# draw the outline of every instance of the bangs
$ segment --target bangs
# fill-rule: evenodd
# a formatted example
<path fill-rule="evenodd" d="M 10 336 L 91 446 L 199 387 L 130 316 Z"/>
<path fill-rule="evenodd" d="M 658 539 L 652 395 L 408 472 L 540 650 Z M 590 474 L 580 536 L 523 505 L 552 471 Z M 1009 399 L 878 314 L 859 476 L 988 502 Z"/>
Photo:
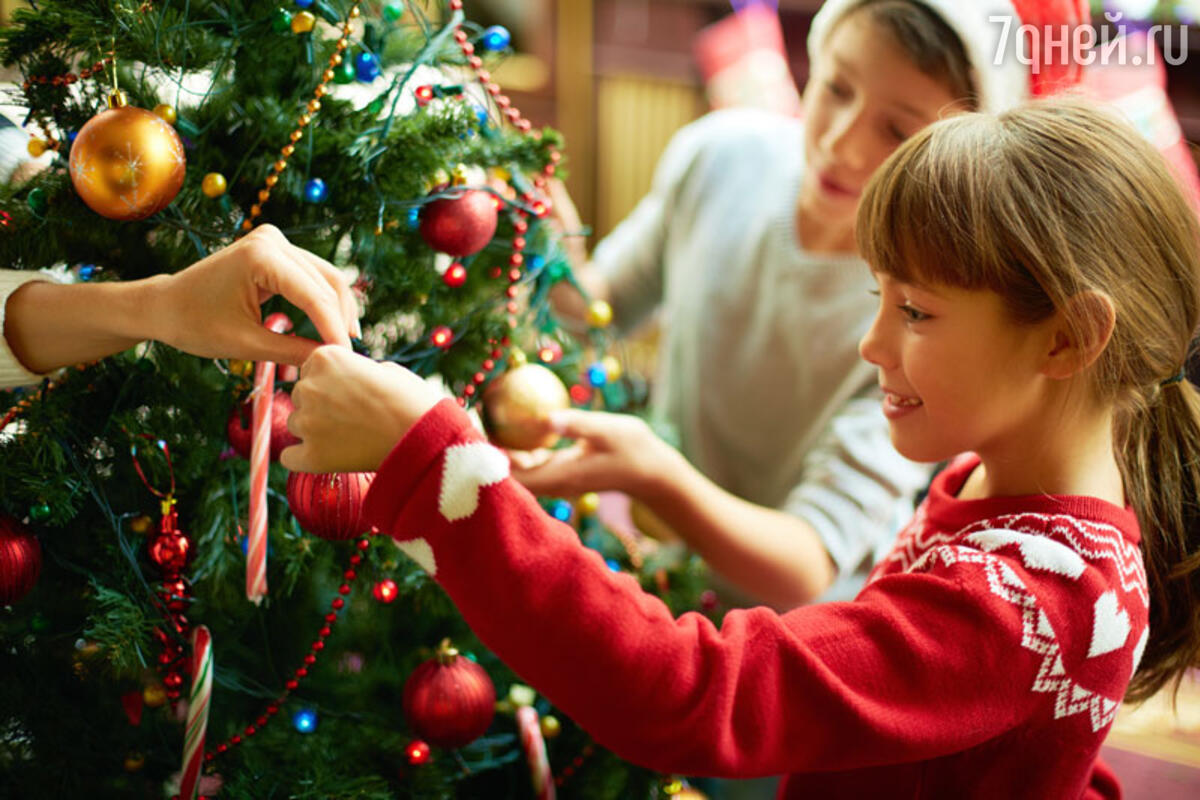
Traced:
<path fill-rule="evenodd" d="M 1009 134 L 995 117 L 978 114 L 963 114 L 934 123 L 907 140 L 877 171 L 865 188 L 856 223 L 858 249 L 871 268 L 902 282 L 918 286 L 945 286 L 968 290 L 992 290 L 1013 301 L 1008 304 L 1018 319 L 1039 320 L 1053 312 L 1054 306 L 1034 276 L 1045 253 L 1038 243 L 1045 243 L 1044 231 L 1030 230 L 1029 208 L 1018 207 L 1022 193 L 1038 192 L 1042 182 L 1010 159 L 1005 142 Z"/>

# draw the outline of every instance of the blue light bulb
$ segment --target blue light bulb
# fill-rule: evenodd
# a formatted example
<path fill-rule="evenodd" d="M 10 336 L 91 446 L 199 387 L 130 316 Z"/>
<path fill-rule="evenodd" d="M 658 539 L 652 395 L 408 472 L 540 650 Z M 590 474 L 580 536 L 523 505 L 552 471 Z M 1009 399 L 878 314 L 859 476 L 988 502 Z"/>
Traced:
<path fill-rule="evenodd" d="M 606 559 L 606 564 L 611 571 L 616 572 L 622 571 L 618 562 L 612 559 Z"/>
<path fill-rule="evenodd" d="M 587 372 L 587 378 L 589 383 L 594 387 L 603 387 L 607 382 L 607 371 L 605 367 L 602 363 L 596 362 L 589 366 Z"/>
<path fill-rule="evenodd" d="M 572 512 L 572 507 L 570 503 L 564 500 L 557 500 L 551 505 L 550 512 L 552 516 L 562 522 L 566 522 L 570 519 Z"/>
<path fill-rule="evenodd" d="M 498 25 L 493 25 L 486 29 L 481 37 L 480 42 L 484 49 L 490 51 L 498 51 L 503 50 L 509 47 L 511 43 L 511 35 L 506 27 Z"/>
<path fill-rule="evenodd" d="M 315 710 L 305 708 L 298 711 L 293 715 L 292 720 L 294 726 L 297 731 L 303 734 L 307 734 L 313 732 L 317 726 L 318 719 Z"/>
<path fill-rule="evenodd" d="M 328 192 L 326 185 L 322 179 L 318 178 L 312 178 L 305 184 L 304 191 L 305 200 L 311 203 L 321 203 L 326 199 Z"/>
<path fill-rule="evenodd" d="M 306 9 L 310 8 L 313 4 L 315 0 L 295 0 L 295 5 L 302 9 Z"/>
<path fill-rule="evenodd" d="M 355 56 L 355 71 L 357 79 L 361 82 L 367 83 L 371 83 L 379 76 L 381 71 L 378 60 L 373 53 L 361 52 Z"/>
<path fill-rule="evenodd" d="M 407 214 L 407 222 L 409 229 L 414 230 L 419 227 L 420 221 L 420 206 L 414 206 L 409 208 Z"/>
<path fill-rule="evenodd" d="M 80 280 L 85 282 L 91 280 L 95 276 L 96 266 L 93 264 L 84 264 L 80 266 L 79 273 Z"/>

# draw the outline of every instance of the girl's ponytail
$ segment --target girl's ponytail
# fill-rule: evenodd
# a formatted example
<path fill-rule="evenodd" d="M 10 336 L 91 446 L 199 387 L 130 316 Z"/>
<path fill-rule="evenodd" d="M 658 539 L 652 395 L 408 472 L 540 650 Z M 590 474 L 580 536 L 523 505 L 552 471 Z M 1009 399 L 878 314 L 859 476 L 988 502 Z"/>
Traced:
<path fill-rule="evenodd" d="M 1143 406 L 1127 411 L 1116 450 L 1129 503 L 1138 511 L 1150 596 L 1149 640 L 1126 696 L 1130 701 L 1144 701 L 1169 682 L 1175 688 L 1188 668 L 1200 665 L 1200 391 L 1186 381 L 1173 381 L 1155 388 Z"/>

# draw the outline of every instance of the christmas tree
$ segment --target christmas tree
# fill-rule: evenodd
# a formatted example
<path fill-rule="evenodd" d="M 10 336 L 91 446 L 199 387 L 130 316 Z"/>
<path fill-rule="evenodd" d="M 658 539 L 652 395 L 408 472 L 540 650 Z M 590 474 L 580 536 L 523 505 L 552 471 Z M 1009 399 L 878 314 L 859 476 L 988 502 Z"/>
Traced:
<path fill-rule="evenodd" d="M 473 638 L 438 587 L 386 539 L 361 529 L 357 510 L 371 476 L 292 476 L 268 459 L 286 444 L 288 370 L 190 356 L 149 343 L 0 399 L 0 742 L 0 768 L 7 797 L 98 796 L 501 797 L 563 797 L 647 797 L 661 792 L 658 777 L 620 762 L 550 708 Z M 629 383 L 604 356 L 605 307 L 593 307 L 591 338 L 582 346 L 560 333 L 547 304 L 548 289 L 571 274 L 551 225 L 545 182 L 558 171 L 562 142 L 553 130 L 534 131 L 487 72 L 509 46 L 507 31 L 465 22 L 461 3 L 259 2 L 48 0 L 18 14 L 2 35 L 3 61 L 20 69 L 33 153 L 55 151 L 52 165 L 32 180 L 0 190 L 0 264 L 21 270 L 65 266 L 67 280 L 118 280 L 177 271 L 262 224 L 276 225 L 295 243 L 355 272 L 367 352 L 437 378 L 466 406 L 488 393 L 492 428 L 520 444 L 529 402 L 566 403 L 567 391 L 545 368 L 565 378 L 575 404 L 629 405 Z M 594 496 L 576 503 L 547 500 L 550 514 L 580 520 L 584 539 L 679 604 L 684 585 L 594 521 Z M 276 298 L 263 311 L 268 324 L 317 339 L 304 316 Z M 554 779 L 537 759 L 546 745 Z"/>

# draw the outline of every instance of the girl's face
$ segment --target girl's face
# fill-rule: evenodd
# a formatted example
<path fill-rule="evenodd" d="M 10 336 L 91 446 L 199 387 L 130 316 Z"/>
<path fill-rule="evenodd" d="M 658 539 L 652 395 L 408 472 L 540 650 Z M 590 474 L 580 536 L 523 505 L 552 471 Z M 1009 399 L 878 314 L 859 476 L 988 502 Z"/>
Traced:
<path fill-rule="evenodd" d="M 921 72 L 886 32 L 880 29 L 865 12 L 853 13 L 837 24 L 812 65 L 804 96 L 806 171 L 800 195 L 798 212 L 824 225 L 853 227 L 860 195 L 871 175 L 905 139 L 948 112 L 960 109 L 947 85 Z"/>
<path fill-rule="evenodd" d="M 860 355 L 878 368 L 892 442 L 900 453 L 914 461 L 936 462 L 970 450 L 986 458 L 1006 458 L 1027 450 L 1055 418 L 1050 400 L 1053 380 L 1041 372 L 1055 343 L 1055 316 L 1042 323 L 1020 324 L 1013 320 L 999 295 L 989 290 L 966 290 L 941 286 L 919 287 L 876 272 L 881 302 L 875 320 L 860 344 Z"/>

